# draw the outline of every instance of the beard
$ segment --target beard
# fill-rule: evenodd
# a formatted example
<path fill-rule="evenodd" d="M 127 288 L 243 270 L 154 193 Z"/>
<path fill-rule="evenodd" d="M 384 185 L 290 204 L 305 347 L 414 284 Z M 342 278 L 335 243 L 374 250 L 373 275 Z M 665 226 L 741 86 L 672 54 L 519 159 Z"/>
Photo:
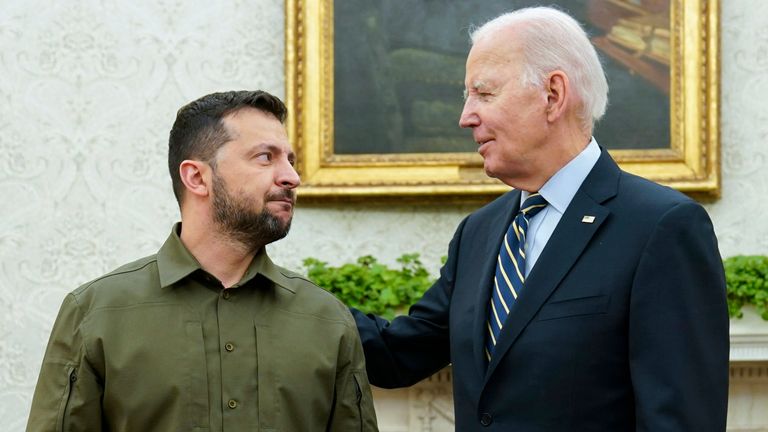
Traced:
<path fill-rule="evenodd" d="M 218 176 L 214 171 L 212 180 L 213 192 L 213 214 L 214 222 L 225 236 L 245 246 L 249 252 L 255 252 L 265 245 L 285 237 L 289 231 L 291 223 L 291 217 L 285 223 L 271 213 L 265 206 L 260 210 L 253 210 L 253 204 L 255 200 L 245 193 L 238 195 L 230 194 L 223 178 Z M 293 190 L 283 190 L 278 193 L 266 194 L 264 202 L 288 198 L 295 198 Z"/>

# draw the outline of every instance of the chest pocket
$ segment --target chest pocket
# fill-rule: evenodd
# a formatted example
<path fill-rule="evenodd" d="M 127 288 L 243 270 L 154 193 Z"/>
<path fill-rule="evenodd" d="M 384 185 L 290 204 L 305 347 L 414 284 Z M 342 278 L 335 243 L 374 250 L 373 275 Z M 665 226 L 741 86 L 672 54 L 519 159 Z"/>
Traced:
<path fill-rule="evenodd" d="M 545 304 L 540 311 L 537 319 L 541 321 L 581 316 L 601 314 L 607 313 L 610 297 L 607 295 L 592 296 L 555 301 Z"/>
<path fill-rule="evenodd" d="M 181 396 L 188 398 L 186 418 L 190 423 L 190 429 L 194 431 L 201 430 L 208 430 L 209 426 L 208 386 L 206 360 L 202 326 L 200 322 L 187 322 L 185 326 L 187 343 L 184 344 L 185 354 L 182 359 L 184 363 L 186 395 Z"/>
<path fill-rule="evenodd" d="M 280 417 L 280 405 L 276 394 L 276 390 L 279 384 L 277 373 L 277 368 L 280 366 L 274 364 L 274 357 L 273 353 L 282 349 L 274 344 L 274 338 L 271 334 L 271 327 L 268 325 L 260 325 L 254 322 L 255 328 L 254 336 L 256 340 L 257 362 L 256 371 L 258 383 L 257 390 L 258 431 L 276 431 L 278 426 L 277 421 Z"/>
<path fill-rule="evenodd" d="M 268 323 L 260 323 L 258 319 L 254 321 L 256 342 L 257 360 L 259 431 L 279 430 L 283 431 L 314 430 L 317 424 L 325 421 L 332 411 L 338 357 L 341 323 L 326 320 L 285 310 L 275 310 Z"/>

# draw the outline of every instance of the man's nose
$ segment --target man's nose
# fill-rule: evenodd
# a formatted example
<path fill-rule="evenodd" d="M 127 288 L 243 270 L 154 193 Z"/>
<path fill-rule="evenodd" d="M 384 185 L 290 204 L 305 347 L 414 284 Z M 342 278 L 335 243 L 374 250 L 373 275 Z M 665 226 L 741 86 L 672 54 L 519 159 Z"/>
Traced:
<path fill-rule="evenodd" d="M 477 126 L 479 123 L 479 117 L 476 112 L 473 108 L 473 105 L 469 99 L 465 102 L 459 121 L 459 126 L 462 128 L 471 128 Z"/>
<path fill-rule="evenodd" d="M 290 162 L 286 161 L 281 164 L 281 165 L 277 174 L 276 183 L 284 188 L 293 189 L 299 186 L 301 182 L 300 177 L 294 166 Z"/>

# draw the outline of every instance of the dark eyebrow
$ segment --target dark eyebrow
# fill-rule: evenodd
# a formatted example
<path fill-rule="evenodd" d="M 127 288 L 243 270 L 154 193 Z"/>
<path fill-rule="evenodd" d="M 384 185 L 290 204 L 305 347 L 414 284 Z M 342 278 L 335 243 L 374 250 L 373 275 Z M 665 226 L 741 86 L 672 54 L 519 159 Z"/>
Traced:
<path fill-rule="evenodd" d="M 266 150 L 274 154 L 286 153 L 289 160 L 295 160 L 295 154 L 291 149 L 287 152 L 284 151 L 283 148 L 277 145 L 269 143 L 260 143 L 252 146 L 248 151 L 248 156 L 255 155 L 255 154 Z"/>

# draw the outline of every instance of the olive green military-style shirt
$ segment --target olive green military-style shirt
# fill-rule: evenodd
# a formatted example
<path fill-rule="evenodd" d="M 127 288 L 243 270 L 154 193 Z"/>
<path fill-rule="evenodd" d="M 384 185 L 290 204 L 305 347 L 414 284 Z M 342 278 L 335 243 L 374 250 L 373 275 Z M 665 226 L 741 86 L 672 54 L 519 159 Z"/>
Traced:
<path fill-rule="evenodd" d="M 239 284 L 227 289 L 211 275 L 204 271 L 179 239 L 179 223 L 157 254 L 124 266 L 75 290 L 65 298 L 52 331 L 32 403 L 27 431 L 287 431 L 377 431 L 376 420 L 357 329 L 347 308 L 330 294 L 296 274 L 273 264 L 263 249 L 256 255 Z"/>

